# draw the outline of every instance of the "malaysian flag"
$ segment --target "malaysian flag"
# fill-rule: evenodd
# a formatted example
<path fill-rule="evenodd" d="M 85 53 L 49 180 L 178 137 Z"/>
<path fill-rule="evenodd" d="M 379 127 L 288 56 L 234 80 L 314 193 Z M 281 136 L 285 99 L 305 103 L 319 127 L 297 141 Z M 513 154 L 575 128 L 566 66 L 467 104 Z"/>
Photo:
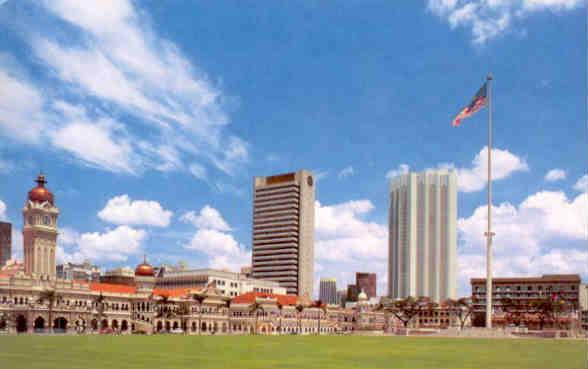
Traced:
<path fill-rule="evenodd" d="M 459 126 L 461 124 L 461 120 L 469 117 L 478 111 L 482 108 L 487 105 L 488 101 L 487 94 L 487 81 L 478 91 L 470 103 L 464 108 L 460 112 L 454 119 L 451 124 L 455 127 Z"/>

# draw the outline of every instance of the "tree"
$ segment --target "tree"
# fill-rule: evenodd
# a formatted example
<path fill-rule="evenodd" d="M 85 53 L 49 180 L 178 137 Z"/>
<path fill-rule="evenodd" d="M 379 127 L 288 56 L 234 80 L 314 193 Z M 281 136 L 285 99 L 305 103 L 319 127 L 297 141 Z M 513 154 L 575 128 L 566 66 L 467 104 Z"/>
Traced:
<path fill-rule="evenodd" d="M 302 332 L 302 328 L 301 315 L 304 309 L 305 309 L 305 305 L 301 303 L 298 303 L 295 308 L 297 312 L 298 322 L 298 333 L 301 334 Z"/>
<path fill-rule="evenodd" d="M 559 317 L 564 313 L 573 309 L 573 305 L 564 299 L 556 295 L 552 295 L 532 300 L 530 303 L 531 311 L 538 317 L 540 324 L 540 329 L 543 329 L 545 322 L 553 320 L 556 328 L 559 328 Z"/>
<path fill-rule="evenodd" d="M 385 304 L 384 309 L 388 310 L 403 323 L 404 327 L 406 328 L 415 316 L 419 315 L 422 311 L 433 310 L 436 306 L 436 304 L 426 297 L 421 297 L 417 298 L 410 296 L 403 299 L 397 299 L 391 304 Z"/>
<path fill-rule="evenodd" d="M 527 314 L 531 312 L 531 308 L 530 303 L 526 300 L 521 299 L 503 298 L 501 301 L 503 311 L 506 313 L 506 319 L 509 323 L 513 324 L 518 327 L 521 323 L 525 322 L 525 318 Z"/>
<path fill-rule="evenodd" d="M 455 316 L 459 319 L 460 325 L 460 329 L 463 330 L 466 322 L 469 317 L 471 317 L 474 311 L 474 306 L 471 299 L 472 298 L 464 297 L 457 300 L 449 299 L 446 302 L 451 314 Z"/>
<path fill-rule="evenodd" d="M 321 312 L 325 313 L 326 315 L 326 305 L 322 303 L 322 301 L 321 300 L 317 300 L 314 305 L 314 307 L 318 309 L 317 326 L 317 334 L 320 335 L 320 333 L 321 325 L 320 327 L 321 321 Z"/>
<path fill-rule="evenodd" d="M 249 309 L 250 313 L 251 313 L 255 314 L 255 318 L 254 335 L 257 335 L 258 323 L 258 312 L 261 311 L 259 310 L 264 311 L 262 306 L 256 301 L 255 301 L 250 305 Z"/>
<path fill-rule="evenodd" d="M 48 289 L 41 291 L 39 299 L 39 304 L 43 304 L 46 300 L 48 303 L 48 312 L 49 328 L 49 332 L 52 332 L 53 326 L 53 311 L 55 303 L 61 299 L 61 296 L 56 293 L 54 289 Z"/>
<path fill-rule="evenodd" d="M 198 333 L 200 336 L 202 327 L 201 328 L 202 309 L 202 305 L 205 299 L 206 299 L 206 295 L 203 293 L 199 292 L 192 295 L 193 300 L 197 302 L 198 304 Z"/>
<path fill-rule="evenodd" d="M 283 306 L 279 301 L 277 303 L 277 307 L 279 311 L 279 319 L 278 334 L 282 335 L 282 314 Z"/>
<path fill-rule="evenodd" d="M 100 294 L 94 298 L 94 304 L 96 307 L 96 318 L 98 322 L 105 316 L 104 309 L 105 311 L 105 299 L 101 291 Z"/>

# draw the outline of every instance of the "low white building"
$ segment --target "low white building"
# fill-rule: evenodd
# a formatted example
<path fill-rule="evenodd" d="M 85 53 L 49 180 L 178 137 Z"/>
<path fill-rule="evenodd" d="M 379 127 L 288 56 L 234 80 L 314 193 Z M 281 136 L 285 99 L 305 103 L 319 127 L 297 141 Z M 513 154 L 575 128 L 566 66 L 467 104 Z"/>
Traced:
<path fill-rule="evenodd" d="M 160 271 L 157 277 L 156 286 L 160 288 L 165 288 L 169 289 L 176 288 L 201 288 L 210 284 L 214 283 L 222 295 L 233 297 L 250 292 L 257 292 L 273 294 L 286 294 L 286 288 L 280 286 L 278 282 L 247 277 L 245 274 L 228 271 L 209 269 L 177 269 L 167 267 Z"/>

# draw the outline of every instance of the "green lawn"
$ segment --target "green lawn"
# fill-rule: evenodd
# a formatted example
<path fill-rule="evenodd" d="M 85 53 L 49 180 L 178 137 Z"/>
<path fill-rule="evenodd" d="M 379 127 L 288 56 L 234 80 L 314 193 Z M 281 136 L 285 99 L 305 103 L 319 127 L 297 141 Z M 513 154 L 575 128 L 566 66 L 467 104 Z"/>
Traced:
<path fill-rule="evenodd" d="M 178 368 L 293 368 L 300 369 L 353 368 L 474 369 L 525 369 L 586 369 L 586 341 L 538 340 L 475 339 L 337 336 L 307 337 L 285 336 L 278 337 L 256 336 L 161 336 L 58 336 L 54 337 L 32 336 L 0 336 L 0 369 L 28 368 L 34 369 L 51 368 L 65 369 L 70 368 L 90 369 L 141 368 L 165 369 Z"/>

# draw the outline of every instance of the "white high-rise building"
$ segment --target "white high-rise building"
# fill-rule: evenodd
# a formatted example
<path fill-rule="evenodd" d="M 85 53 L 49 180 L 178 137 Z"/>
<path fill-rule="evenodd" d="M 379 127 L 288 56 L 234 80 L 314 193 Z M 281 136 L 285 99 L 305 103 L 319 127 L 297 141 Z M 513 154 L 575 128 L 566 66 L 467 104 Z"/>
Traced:
<path fill-rule="evenodd" d="M 259 279 L 266 279 L 278 282 L 287 289 L 288 294 L 313 297 L 314 241 L 314 223 L 315 189 L 314 180 L 311 172 L 303 170 L 293 173 L 289 173 L 265 177 L 254 177 L 252 277 Z"/>
<path fill-rule="evenodd" d="M 388 292 L 391 297 L 396 298 L 427 296 L 437 302 L 456 297 L 457 262 L 456 258 L 457 238 L 457 175 L 455 171 L 439 170 L 420 173 L 408 173 L 392 179 L 390 186 L 389 231 Z"/>

